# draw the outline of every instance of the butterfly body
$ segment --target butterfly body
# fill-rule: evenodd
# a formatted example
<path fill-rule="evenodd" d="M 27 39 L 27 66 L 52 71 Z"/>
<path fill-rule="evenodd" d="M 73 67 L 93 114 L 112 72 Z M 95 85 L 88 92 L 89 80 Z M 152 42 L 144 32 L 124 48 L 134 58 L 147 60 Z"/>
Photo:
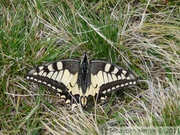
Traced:
<path fill-rule="evenodd" d="M 88 97 L 91 96 L 98 100 L 105 100 L 106 94 L 113 91 L 120 90 L 127 86 L 136 84 L 136 78 L 134 74 L 128 70 L 126 70 L 114 64 L 105 61 L 97 60 L 89 60 L 87 54 L 85 53 L 82 60 L 66 59 L 60 61 L 56 61 L 51 63 L 47 63 L 41 66 L 38 66 L 29 71 L 27 78 L 28 80 L 44 85 L 51 89 L 49 90 L 64 99 L 68 103 L 74 104 L 79 103 L 83 106 L 86 106 L 88 102 Z"/>

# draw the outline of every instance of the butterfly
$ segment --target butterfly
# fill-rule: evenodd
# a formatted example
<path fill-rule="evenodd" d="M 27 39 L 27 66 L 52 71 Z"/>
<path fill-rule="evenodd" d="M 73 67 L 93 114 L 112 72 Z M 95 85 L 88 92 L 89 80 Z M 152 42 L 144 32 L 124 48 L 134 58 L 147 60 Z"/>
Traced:
<path fill-rule="evenodd" d="M 30 81 L 40 84 L 44 85 L 49 88 L 50 92 L 54 93 L 64 99 L 66 103 L 69 103 L 73 105 L 80 104 L 84 107 L 88 105 L 88 99 L 90 96 L 95 97 L 96 101 L 100 101 L 105 100 L 107 93 L 114 91 L 123 89 L 125 87 L 132 85 L 136 85 L 137 81 L 136 77 L 132 72 L 112 63 L 100 60 L 89 60 L 87 53 L 84 53 L 81 60 L 71 59 L 62 59 L 62 60 L 44 64 L 36 67 L 30 70 L 26 77 Z"/>

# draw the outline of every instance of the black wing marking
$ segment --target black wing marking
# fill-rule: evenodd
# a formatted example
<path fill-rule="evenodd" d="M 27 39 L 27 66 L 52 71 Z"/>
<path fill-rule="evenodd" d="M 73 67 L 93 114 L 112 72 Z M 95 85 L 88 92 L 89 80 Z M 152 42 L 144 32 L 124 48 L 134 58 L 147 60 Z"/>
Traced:
<path fill-rule="evenodd" d="M 111 63 L 104 61 L 99 60 L 95 60 L 89 61 L 87 56 L 85 53 L 84 56 L 82 60 L 67 59 L 50 63 L 45 64 L 41 66 L 35 67 L 34 69 L 30 70 L 26 78 L 31 81 L 47 86 L 50 90 L 50 92 L 52 92 L 64 99 L 65 99 L 66 103 L 81 103 L 81 105 L 86 106 L 88 98 L 88 96 L 98 97 L 96 98 L 99 100 L 104 100 L 107 93 L 117 90 L 119 90 L 130 85 L 135 85 L 137 80 L 136 79 L 135 75 L 131 72 Z"/>
<path fill-rule="evenodd" d="M 50 89 L 50 93 L 51 92 L 59 96 L 64 99 L 65 99 L 66 103 L 70 103 L 79 102 L 79 92 L 80 94 L 78 83 L 77 85 L 79 67 L 80 61 L 78 60 L 68 59 L 64 59 L 64 60 L 52 62 L 53 63 L 47 63 L 43 65 L 39 66 L 36 67 L 29 71 L 29 72 L 26 78 L 31 81 L 34 82 L 44 85 Z"/>
<path fill-rule="evenodd" d="M 107 62 L 99 60 L 94 60 L 90 62 L 91 72 L 91 81 L 92 85 L 90 89 L 88 90 L 91 92 L 90 95 L 98 95 L 98 99 L 100 100 L 104 100 L 107 92 L 108 93 L 114 91 L 123 89 L 123 88 L 131 85 L 135 85 L 137 82 L 137 80 L 134 74 L 128 70 L 126 70 L 114 64 Z"/>

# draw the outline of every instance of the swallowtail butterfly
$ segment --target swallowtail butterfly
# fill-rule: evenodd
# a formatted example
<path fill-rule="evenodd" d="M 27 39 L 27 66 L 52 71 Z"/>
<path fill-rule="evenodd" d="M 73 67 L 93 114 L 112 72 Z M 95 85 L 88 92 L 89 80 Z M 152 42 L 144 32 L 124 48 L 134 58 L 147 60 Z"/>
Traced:
<path fill-rule="evenodd" d="M 137 81 L 135 75 L 131 72 L 120 67 L 116 65 L 105 61 L 97 60 L 89 60 L 87 55 L 88 54 L 84 53 L 82 60 L 68 59 L 64 59 L 62 60 L 44 64 L 45 65 L 38 66 L 29 71 L 27 78 L 30 81 L 38 83 L 47 86 L 51 92 L 55 93 L 66 101 L 66 103 L 70 103 L 75 106 L 77 102 L 83 106 L 83 107 L 87 105 L 89 96 L 95 97 L 96 100 L 100 101 L 105 99 L 107 93 L 118 90 L 120 90 L 130 85 L 135 85 Z"/>

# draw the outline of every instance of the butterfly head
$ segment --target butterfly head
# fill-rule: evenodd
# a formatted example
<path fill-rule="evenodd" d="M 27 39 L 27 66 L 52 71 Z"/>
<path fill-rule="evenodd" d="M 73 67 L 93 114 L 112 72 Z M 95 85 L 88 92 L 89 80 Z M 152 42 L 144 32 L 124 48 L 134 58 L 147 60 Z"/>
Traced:
<path fill-rule="evenodd" d="M 85 51 L 82 57 L 81 62 L 82 63 L 89 63 L 89 59 L 87 53 Z"/>

